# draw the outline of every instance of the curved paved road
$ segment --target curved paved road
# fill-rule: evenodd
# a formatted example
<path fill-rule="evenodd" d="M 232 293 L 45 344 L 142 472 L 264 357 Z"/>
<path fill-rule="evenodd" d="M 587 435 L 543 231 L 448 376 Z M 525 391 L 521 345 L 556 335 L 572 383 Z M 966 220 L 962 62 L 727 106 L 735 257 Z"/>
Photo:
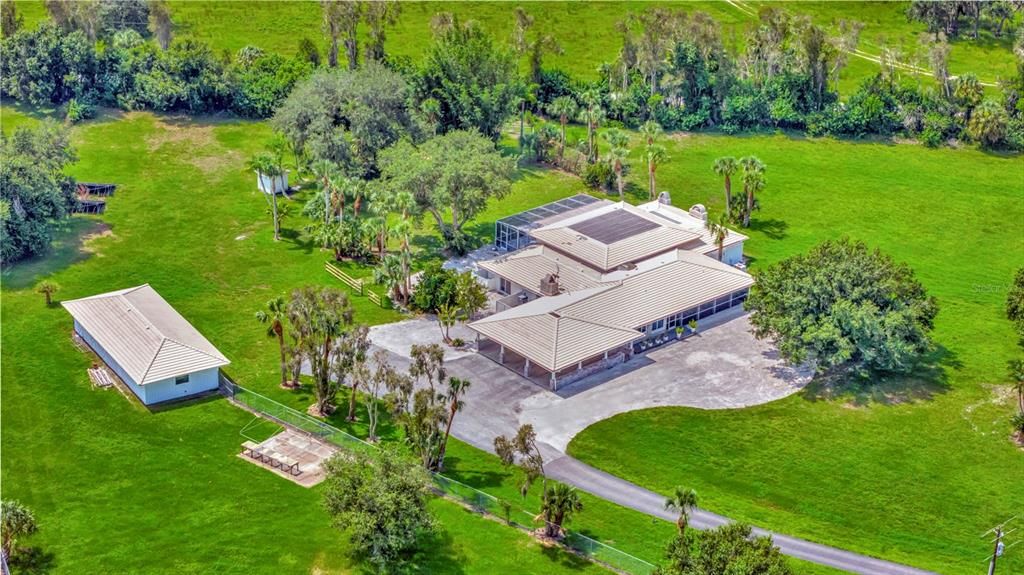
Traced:
<path fill-rule="evenodd" d="M 669 521 L 675 521 L 677 515 L 665 510 L 663 506 L 665 497 L 585 464 L 566 455 L 546 463 L 545 469 L 550 477 L 572 485 L 582 490 L 618 504 Z M 754 527 L 754 533 L 761 536 L 769 535 L 784 554 L 804 560 L 862 575 L 937 575 L 931 572 L 863 555 Z M 704 510 L 698 509 L 693 512 L 690 524 L 699 529 L 713 528 L 730 522 L 729 518 Z"/>

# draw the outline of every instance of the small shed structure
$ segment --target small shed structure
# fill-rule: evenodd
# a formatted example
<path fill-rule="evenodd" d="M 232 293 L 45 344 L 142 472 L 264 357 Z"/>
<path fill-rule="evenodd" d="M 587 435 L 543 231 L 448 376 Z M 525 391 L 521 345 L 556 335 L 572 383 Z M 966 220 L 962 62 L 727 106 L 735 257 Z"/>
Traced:
<path fill-rule="evenodd" d="M 74 330 L 145 405 L 180 399 L 217 389 L 219 385 L 219 368 L 229 363 L 226 357 L 220 352 L 149 285 L 145 285 L 63 302 L 63 307 L 74 317 Z"/>

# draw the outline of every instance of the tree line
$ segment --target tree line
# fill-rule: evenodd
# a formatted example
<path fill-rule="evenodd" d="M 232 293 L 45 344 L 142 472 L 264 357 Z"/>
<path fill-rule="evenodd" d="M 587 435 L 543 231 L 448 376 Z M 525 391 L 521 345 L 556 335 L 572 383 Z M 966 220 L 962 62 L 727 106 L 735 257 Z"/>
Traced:
<path fill-rule="evenodd" d="M 707 13 L 657 7 L 630 14 L 607 33 L 620 36 L 622 48 L 601 67 L 598 80 L 583 80 L 543 64 L 546 56 L 563 51 L 556 36 L 538 30 L 533 16 L 517 8 L 509 41 L 496 40 L 475 24 L 441 12 L 430 22 L 437 41 L 420 63 L 385 53 L 388 28 L 397 22 L 401 6 L 395 2 L 322 1 L 323 31 L 329 46 L 324 57 L 311 39 L 300 39 L 297 57 L 287 58 L 248 46 L 235 54 L 216 54 L 209 46 L 191 39 L 173 39 L 173 16 L 162 2 L 99 0 L 97 10 L 84 10 L 81 3 L 50 0 L 51 21 L 33 30 L 20 29 L 13 3 L 4 7 L 5 37 L 0 48 L 4 95 L 37 105 L 60 105 L 72 101 L 76 118 L 97 104 L 129 108 L 202 112 L 226 110 L 248 117 L 269 117 L 299 81 L 321 67 L 354 70 L 368 64 L 380 64 L 400 73 L 408 85 L 412 106 L 445 129 L 474 127 L 491 138 L 512 115 L 520 114 L 520 136 L 526 112 L 570 121 L 619 123 L 633 129 L 652 119 L 668 130 L 714 129 L 729 133 L 761 129 L 792 129 L 812 134 L 855 137 L 904 135 L 934 146 L 958 139 L 989 147 L 1021 149 L 1024 144 L 1024 28 L 1016 28 L 1016 73 L 1000 82 L 998 97 L 987 97 L 976 75 L 951 76 L 948 70 L 949 40 L 960 35 L 962 19 L 971 19 L 975 37 L 983 24 L 1000 36 L 1013 28 L 1020 5 L 1016 2 L 912 2 L 907 18 L 924 22 L 929 28 L 912 52 L 884 46 L 877 72 L 840 103 L 837 82 L 860 42 L 861 22 L 840 21 L 832 34 L 805 16 L 777 7 L 764 7 L 737 43 L 724 40 L 721 25 Z M 444 63 L 460 62 L 467 75 L 454 77 Z M 528 72 L 522 77 L 516 68 L 520 58 L 528 60 Z M 931 69 L 933 77 L 926 82 L 914 69 Z M 565 114 L 569 99 L 579 114 Z"/>

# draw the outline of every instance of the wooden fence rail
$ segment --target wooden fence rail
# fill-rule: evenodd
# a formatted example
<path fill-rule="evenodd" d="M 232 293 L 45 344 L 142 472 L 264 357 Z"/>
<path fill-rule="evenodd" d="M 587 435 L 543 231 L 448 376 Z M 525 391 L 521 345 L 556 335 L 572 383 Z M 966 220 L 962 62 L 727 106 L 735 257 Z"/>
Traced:
<path fill-rule="evenodd" d="M 325 262 L 325 270 L 331 275 L 340 280 L 351 288 L 359 295 L 364 295 L 364 289 L 362 281 L 351 277 L 340 269 L 329 262 Z"/>
<path fill-rule="evenodd" d="M 365 281 L 351 277 L 339 268 L 330 262 L 325 262 L 325 270 L 331 275 L 345 284 L 357 294 L 368 297 L 374 303 L 382 308 L 388 308 L 392 306 L 389 298 L 378 294 L 367 288 Z"/>

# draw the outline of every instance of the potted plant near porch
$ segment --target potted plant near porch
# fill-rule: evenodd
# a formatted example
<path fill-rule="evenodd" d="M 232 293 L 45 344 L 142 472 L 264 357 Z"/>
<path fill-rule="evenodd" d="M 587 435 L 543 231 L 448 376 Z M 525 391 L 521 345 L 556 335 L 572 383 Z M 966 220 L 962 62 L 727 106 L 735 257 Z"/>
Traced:
<path fill-rule="evenodd" d="M 683 337 L 684 332 L 684 328 L 682 326 L 678 326 L 675 328 L 675 332 L 677 340 L 681 340 Z"/>
<path fill-rule="evenodd" d="M 689 329 L 691 334 L 696 334 L 698 330 L 698 324 L 696 319 L 692 319 L 688 322 L 687 326 Z"/>

